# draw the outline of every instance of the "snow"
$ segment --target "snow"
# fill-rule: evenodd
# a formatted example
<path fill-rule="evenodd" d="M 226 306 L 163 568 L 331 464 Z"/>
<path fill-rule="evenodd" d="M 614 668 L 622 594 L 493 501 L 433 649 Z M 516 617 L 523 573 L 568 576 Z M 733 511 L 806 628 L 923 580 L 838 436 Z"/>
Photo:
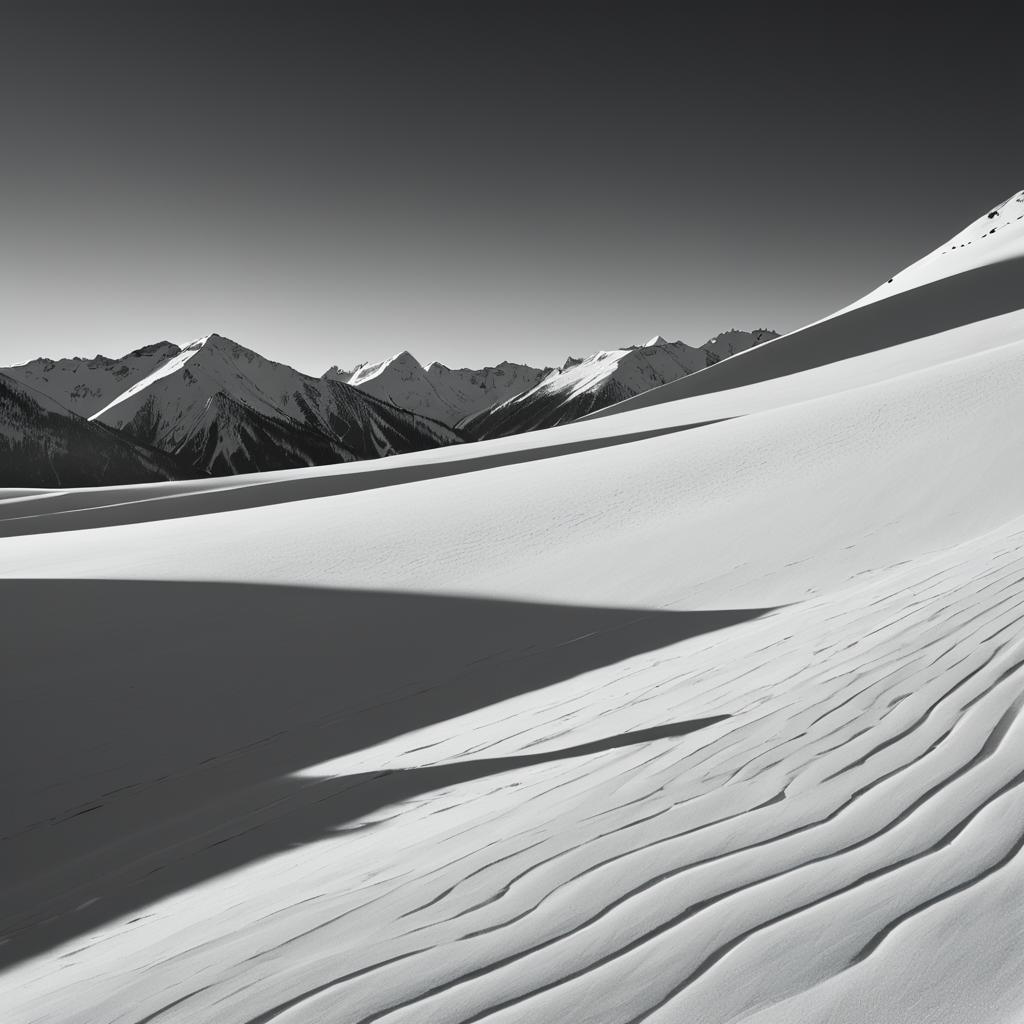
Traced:
<path fill-rule="evenodd" d="M 57 360 L 37 359 L 21 365 L 0 370 L 15 380 L 45 394 L 64 408 L 87 418 L 111 401 L 111 399 L 148 375 L 162 363 L 178 354 L 179 348 L 167 342 L 161 342 L 134 351 L 117 360 L 98 355 L 94 359 L 68 358 Z"/>
<path fill-rule="evenodd" d="M 162 364 L 149 374 L 116 396 L 107 404 L 87 417 L 91 420 L 99 420 L 112 410 L 150 388 L 155 383 L 180 371 L 203 347 L 208 340 L 209 336 L 194 341 L 187 345 L 173 357 Z"/>
<path fill-rule="evenodd" d="M 896 275 L 890 280 L 848 308 L 853 308 L 984 266 L 1024 257 L 1024 191 L 1020 191 L 989 210 L 938 248 Z"/>
<path fill-rule="evenodd" d="M 432 361 L 425 367 L 407 350 L 380 362 L 361 365 L 349 373 L 334 366 L 324 375 L 325 379 L 341 381 L 394 405 L 429 417 L 449 426 L 530 389 L 553 371 L 505 361 L 495 367 L 451 369 L 440 362 Z"/>
<path fill-rule="evenodd" d="M 862 303 L 877 331 L 865 339 L 853 319 L 771 342 L 596 417 L 525 435 L 347 465 L 182 483 L 16 494 L 0 505 L 0 583 L 8 708 L 0 738 L 16 770 L 5 774 L 0 995 L 8 1021 L 315 1022 L 757 1021 L 1005 1022 L 1024 1010 L 1022 899 L 1024 895 L 1024 471 L 1024 310 L 1010 309 L 969 321 L 883 301 Z M 675 385 L 719 375 L 735 385 L 678 395 Z M 618 360 L 612 352 L 572 368 L 582 382 Z M 972 271 L 992 266 L 971 247 Z"/>
<path fill-rule="evenodd" d="M 340 462 L 458 441 L 460 437 L 439 424 L 417 419 L 412 413 L 375 402 L 342 383 L 309 377 L 286 365 L 269 360 L 221 335 L 213 334 L 193 342 L 90 418 L 181 458 L 198 474 L 286 468 Z"/>
<path fill-rule="evenodd" d="M 659 336 L 644 345 L 600 352 L 584 359 L 569 359 L 560 371 L 550 373 L 533 388 L 481 412 L 460 424 L 472 437 L 486 438 L 568 423 L 596 410 L 625 400 L 698 372 L 719 361 L 777 336 L 773 332 L 760 330 L 755 332 L 727 331 L 696 348 L 682 341 L 667 342 Z"/>

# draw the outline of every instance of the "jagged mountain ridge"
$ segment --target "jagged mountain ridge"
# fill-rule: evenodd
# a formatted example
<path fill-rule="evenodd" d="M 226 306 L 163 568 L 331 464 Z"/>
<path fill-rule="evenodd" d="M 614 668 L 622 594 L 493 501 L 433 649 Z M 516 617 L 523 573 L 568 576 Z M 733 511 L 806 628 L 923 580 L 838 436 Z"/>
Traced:
<path fill-rule="evenodd" d="M 267 359 L 215 333 L 189 345 L 90 418 L 128 434 L 136 440 L 189 460 L 200 471 L 220 475 L 344 462 L 458 443 L 462 436 L 442 424 L 382 402 L 344 383 L 309 377 L 285 365 Z"/>
<path fill-rule="evenodd" d="M 137 382 L 150 374 L 162 364 L 180 353 L 179 347 L 166 340 L 134 350 L 119 359 L 98 355 L 93 358 L 72 357 L 54 360 L 43 357 L 15 366 L 0 369 L 7 376 L 55 400 L 60 406 L 86 418 L 92 415 Z"/>
<path fill-rule="evenodd" d="M 82 436 L 88 436 L 93 454 L 85 459 L 81 485 L 123 483 L 143 479 L 189 476 L 228 475 L 345 462 L 423 449 L 565 423 L 704 367 L 775 334 L 732 332 L 720 335 L 700 348 L 658 337 L 643 345 L 567 360 L 559 370 L 505 362 L 493 367 L 453 370 L 435 361 L 423 367 L 409 352 L 347 372 L 333 368 L 318 379 L 266 358 L 216 333 L 180 348 L 165 341 L 138 349 L 122 358 L 36 360 L 11 369 L 61 411 L 47 429 L 55 437 L 64 431 L 69 437 L 38 450 L 82 449 Z M 13 457 L 3 484 L 30 479 L 68 485 L 68 472 L 17 470 Z M 146 455 L 141 469 L 119 449 L 100 460 L 97 454 L 119 433 Z M 86 419 L 109 430 L 81 435 L 82 425 L 73 425 L 79 411 L 91 410 Z M 153 453 L 162 453 L 170 458 L 150 468 Z"/>
<path fill-rule="evenodd" d="M 89 421 L 64 408 L 47 396 L 0 372 L 0 464 L 3 468 L 3 485 L 14 487 L 84 487 L 112 483 L 143 483 L 181 479 L 196 474 L 174 457 L 136 443 L 116 431 Z"/>
<path fill-rule="evenodd" d="M 475 369 L 465 368 L 453 369 L 435 361 L 424 366 L 407 350 L 380 362 L 361 364 L 351 371 L 345 371 L 334 365 L 322 378 L 347 383 L 366 393 L 400 407 L 422 414 L 451 426 L 472 415 L 530 389 L 555 371 L 549 367 L 541 368 L 505 361 L 497 365 Z"/>
<path fill-rule="evenodd" d="M 668 342 L 659 335 L 643 345 L 601 352 L 584 359 L 569 358 L 559 372 L 549 375 L 532 389 L 459 422 L 457 426 L 476 440 L 504 436 L 563 424 L 714 365 L 722 360 L 777 337 L 774 331 L 759 329 L 751 332 L 731 330 L 718 335 L 698 348 L 682 341 Z"/>

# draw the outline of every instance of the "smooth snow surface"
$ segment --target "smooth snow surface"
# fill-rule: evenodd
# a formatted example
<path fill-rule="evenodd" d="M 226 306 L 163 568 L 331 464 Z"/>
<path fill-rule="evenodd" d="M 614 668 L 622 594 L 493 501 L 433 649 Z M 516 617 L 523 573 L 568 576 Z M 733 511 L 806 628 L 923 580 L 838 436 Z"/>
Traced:
<path fill-rule="evenodd" d="M 674 400 L 668 397 L 547 431 L 361 463 L 186 483 L 0 494 L 0 632 L 4 653 L 4 843 L 0 845 L 0 998 L 4 1020 L 181 1024 L 676 1022 L 993 1024 L 1024 1019 L 1024 373 L 1024 311 L 1000 307 L 991 317 L 930 316 L 911 288 L 906 304 L 868 303 L 877 333 L 866 340 L 839 318 L 813 359 L 778 338 L 687 380 L 778 350 L 784 368 Z M 971 294 L 979 262 L 946 285 Z"/>

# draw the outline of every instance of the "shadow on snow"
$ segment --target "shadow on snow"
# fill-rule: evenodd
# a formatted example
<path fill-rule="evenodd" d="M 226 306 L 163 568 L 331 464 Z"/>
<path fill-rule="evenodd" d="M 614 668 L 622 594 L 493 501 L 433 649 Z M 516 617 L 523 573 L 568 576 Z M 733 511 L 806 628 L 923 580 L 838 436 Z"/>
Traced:
<path fill-rule="evenodd" d="M 679 722 L 541 753 L 469 761 L 327 779 L 294 776 L 299 770 L 630 657 L 758 617 L 769 610 L 655 611 L 577 607 L 458 597 L 217 583 L 62 580 L 0 580 L 4 715 L 0 717 L 0 937 L 0 966 L 16 962 L 154 901 L 264 856 L 321 838 L 389 804 L 442 787 L 561 758 L 598 754 L 624 745 L 677 736 L 715 721 Z"/>

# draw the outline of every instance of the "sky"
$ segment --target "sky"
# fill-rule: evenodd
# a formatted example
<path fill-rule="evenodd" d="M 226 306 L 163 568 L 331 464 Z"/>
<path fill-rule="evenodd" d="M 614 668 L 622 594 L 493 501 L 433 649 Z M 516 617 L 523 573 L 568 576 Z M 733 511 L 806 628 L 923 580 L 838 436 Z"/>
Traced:
<path fill-rule="evenodd" d="M 0 14 L 0 365 L 63 355 L 117 355 L 162 339 L 182 343 L 216 331 L 266 355 L 315 374 L 408 349 L 422 360 L 479 366 L 507 359 L 545 365 L 662 335 L 698 343 L 727 328 L 792 330 L 858 298 L 1024 185 L 1017 67 L 1011 44 L 975 9 L 956 22 L 933 17 L 906 26 L 866 15 L 716 5 L 721 11 L 658 13 L 642 5 L 315 3 L 6 0 Z"/>

